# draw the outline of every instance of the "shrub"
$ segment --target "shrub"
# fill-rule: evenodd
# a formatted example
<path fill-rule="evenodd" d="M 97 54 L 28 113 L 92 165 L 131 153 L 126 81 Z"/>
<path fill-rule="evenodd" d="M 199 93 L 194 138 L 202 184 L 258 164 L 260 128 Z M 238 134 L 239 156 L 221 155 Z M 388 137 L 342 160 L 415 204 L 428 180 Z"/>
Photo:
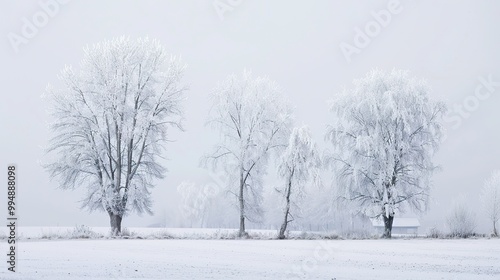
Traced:
<path fill-rule="evenodd" d="M 427 238 L 444 238 L 444 236 L 442 232 L 438 229 L 435 227 L 431 227 L 433 228 L 430 228 L 427 234 Z"/>
<path fill-rule="evenodd" d="M 102 236 L 95 232 L 89 227 L 84 225 L 77 225 L 73 230 L 68 233 L 68 238 L 73 239 L 80 239 L 97 238 L 102 237 Z"/>
<path fill-rule="evenodd" d="M 148 239 L 173 239 L 174 237 L 166 230 L 159 230 L 161 231 L 154 232 L 147 236 Z"/>
<path fill-rule="evenodd" d="M 57 232 L 47 231 L 42 231 L 42 233 L 40 237 L 42 239 L 47 239 L 51 240 L 56 239 L 63 239 L 64 237 L 64 236 Z"/>
<path fill-rule="evenodd" d="M 450 235 L 453 237 L 466 238 L 473 236 L 476 226 L 475 215 L 473 211 L 469 209 L 464 201 L 456 202 L 454 206 L 447 219 L 447 225 L 450 231 Z"/>
<path fill-rule="evenodd" d="M 341 236 L 347 239 L 355 240 L 374 239 L 378 239 L 378 235 L 374 234 L 371 232 L 365 229 L 348 229 L 350 230 L 345 230 L 341 232 Z"/>
<path fill-rule="evenodd" d="M 121 232 L 121 235 L 120 236 L 126 239 L 129 238 L 134 238 L 138 236 L 138 234 L 136 232 L 132 231 L 127 228 L 123 228 Z"/>

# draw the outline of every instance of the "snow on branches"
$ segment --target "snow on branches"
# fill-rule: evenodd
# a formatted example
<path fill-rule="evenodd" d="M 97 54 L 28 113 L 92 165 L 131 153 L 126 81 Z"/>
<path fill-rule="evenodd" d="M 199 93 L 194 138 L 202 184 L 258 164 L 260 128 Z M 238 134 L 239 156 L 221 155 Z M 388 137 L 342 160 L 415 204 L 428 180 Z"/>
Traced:
<path fill-rule="evenodd" d="M 64 86 L 58 90 L 48 86 L 47 95 L 52 104 L 51 113 L 54 120 L 52 127 L 54 134 L 48 151 L 56 156 L 47 167 L 53 177 L 58 179 L 62 188 L 84 187 L 88 190 L 87 194 L 82 205 L 90 210 L 104 210 L 113 218 L 120 218 L 131 210 L 151 213 L 150 189 L 154 178 L 161 178 L 166 170 L 158 161 L 167 141 L 167 131 L 169 127 L 181 129 L 182 109 L 181 105 L 185 89 L 180 83 L 185 66 L 178 58 L 169 55 L 158 41 L 146 38 L 134 40 L 125 37 L 109 40 L 85 48 L 79 71 L 75 71 L 72 67 L 66 67 L 59 77 Z"/>
<path fill-rule="evenodd" d="M 283 198 L 285 203 L 284 208 L 284 217 L 279 234 L 279 239 L 284 239 L 286 230 L 289 222 L 293 220 L 291 205 L 298 206 L 304 195 L 306 185 L 312 181 L 319 182 L 319 170 L 321 166 L 321 160 L 316 145 L 312 139 L 308 128 L 305 126 L 298 128 L 294 128 L 290 136 L 288 145 L 280 157 L 278 168 L 278 174 L 285 182 L 283 187 L 277 189 Z"/>
<path fill-rule="evenodd" d="M 288 138 L 291 120 L 291 110 L 281 94 L 281 90 L 277 84 L 267 78 L 258 77 L 254 78 L 249 71 L 244 71 L 241 78 L 234 75 L 230 75 L 216 87 L 212 94 L 213 106 L 207 123 L 220 133 L 221 138 L 211 154 L 205 156 L 203 160 L 205 164 L 210 164 L 215 168 L 219 168 L 226 174 L 229 191 L 235 195 L 240 213 L 240 235 L 245 235 L 245 219 L 255 220 L 263 216 L 261 207 L 263 186 L 262 179 L 265 174 L 269 157 L 272 152 L 285 147 Z"/>
<path fill-rule="evenodd" d="M 424 82 L 412 77 L 405 71 L 393 70 L 389 72 L 373 70 L 363 78 L 355 81 L 352 89 L 346 90 L 332 102 L 331 110 L 337 118 L 328 131 L 327 138 L 333 145 L 333 153 L 330 159 L 338 182 L 338 197 L 347 201 L 352 202 L 370 216 L 388 218 L 392 228 L 392 219 L 395 213 L 404 210 L 404 206 L 409 205 L 413 210 L 424 211 L 427 204 L 432 174 L 436 168 L 431 159 L 438 148 L 442 132 L 441 118 L 446 109 L 444 103 L 431 100 L 428 95 L 429 90 Z"/>

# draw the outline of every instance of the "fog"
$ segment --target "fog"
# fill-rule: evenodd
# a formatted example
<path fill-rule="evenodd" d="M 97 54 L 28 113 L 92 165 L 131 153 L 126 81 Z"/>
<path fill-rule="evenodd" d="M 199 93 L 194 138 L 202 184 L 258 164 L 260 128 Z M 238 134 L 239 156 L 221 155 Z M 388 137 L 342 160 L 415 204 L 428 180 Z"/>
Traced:
<path fill-rule="evenodd" d="M 48 83 L 58 85 L 57 75 L 65 65 L 78 66 L 85 45 L 124 35 L 133 38 L 147 36 L 160 40 L 172 54 L 179 55 L 188 66 L 184 81 L 189 87 L 185 104 L 185 132 L 171 133 L 174 142 L 168 144 L 165 165 L 169 169 L 165 179 L 157 182 L 153 193 L 155 215 L 140 217 L 133 215 L 124 219 L 124 227 L 145 226 L 164 222 L 175 227 L 178 196 L 175 188 L 184 180 L 203 181 L 209 173 L 198 166 L 200 158 L 217 140 L 217 133 L 204 126 L 209 109 L 208 97 L 215 84 L 233 72 L 239 74 L 245 69 L 251 69 L 255 75 L 267 76 L 279 83 L 295 109 L 295 123 L 310 125 L 313 136 L 323 149 L 329 146 L 324 140 L 327 124 L 332 120 L 327 101 L 371 69 L 409 69 L 414 76 L 426 79 L 432 89 L 431 96 L 446 101 L 451 110 L 445 123 L 447 137 L 435 159 L 442 169 L 434 175 L 430 210 L 421 217 L 423 227 L 438 226 L 442 229 L 453 200 L 463 194 L 476 214 L 480 232 L 489 231 L 489 224 L 479 205 L 479 190 L 492 171 L 500 168 L 500 83 L 500 46 L 499 19 L 500 2 L 488 1 L 271 1 L 260 0 L 248 1 L 96 1 L 60 1 L 45 21 L 27 36 L 22 34 L 27 22 L 44 21 L 37 16 L 45 12 L 41 4 L 51 1 L 18 1 L 0 0 L 0 49 L 2 97 L 0 104 L 1 121 L 0 160 L 5 173 L 8 164 L 16 164 L 18 171 L 18 206 L 20 226 L 47 226 L 84 224 L 94 226 L 108 226 L 108 216 L 104 213 L 88 213 L 78 208 L 84 190 L 66 191 L 58 189 L 56 181 L 50 181 L 47 173 L 41 166 L 50 137 L 48 103 L 41 97 Z M 398 6 L 385 25 L 373 30 L 365 46 L 356 45 L 357 28 L 363 31 L 375 20 L 374 13 L 390 9 L 390 5 Z M 357 48 L 357 52 L 347 56 L 341 47 L 347 44 Z M 6 214 L 6 198 L 0 198 L 0 210 Z M 24 38 L 22 42 L 13 43 L 13 33 Z"/>

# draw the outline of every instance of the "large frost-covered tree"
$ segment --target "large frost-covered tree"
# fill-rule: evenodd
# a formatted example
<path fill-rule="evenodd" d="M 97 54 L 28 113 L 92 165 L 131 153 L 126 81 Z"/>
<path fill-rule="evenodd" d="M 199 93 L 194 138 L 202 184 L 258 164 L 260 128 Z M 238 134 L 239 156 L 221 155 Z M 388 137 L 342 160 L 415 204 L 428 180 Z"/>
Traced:
<path fill-rule="evenodd" d="M 336 115 L 336 122 L 328 129 L 327 136 L 334 148 L 331 159 L 338 186 L 338 197 L 356 205 L 369 216 L 375 218 L 382 217 L 385 225 L 384 237 L 390 238 L 394 215 L 405 210 L 405 206 L 409 206 L 415 211 L 424 211 L 427 205 L 432 175 L 436 168 L 431 159 L 439 146 L 442 133 L 441 118 L 446 109 L 444 103 L 432 100 L 429 96 L 429 90 L 425 82 L 409 76 L 408 71 L 394 70 L 388 72 L 373 70 L 362 79 L 354 80 L 354 87 L 343 92 L 339 97 L 332 101 L 331 111 Z"/>
<path fill-rule="evenodd" d="M 244 71 L 241 78 L 231 75 L 218 85 L 212 93 L 213 106 L 207 123 L 220 132 L 220 142 L 214 147 L 214 151 L 203 158 L 203 162 L 221 170 L 226 174 L 228 190 L 235 196 L 239 213 L 239 236 L 246 236 L 245 219 L 254 220 L 262 215 L 262 210 L 261 206 L 263 185 L 262 180 L 266 172 L 267 165 L 270 154 L 277 149 L 285 147 L 288 138 L 291 119 L 291 111 L 288 105 L 284 100 L 278 85 L 267 78 L 258 77 L 254 78 L 249 71 Z"/>
<path fill-rule="evenodd" d="M 79 71 L 75 71 L 72 67 L 66 67 L 59 77 L 63 85 L 59 90 L 49 86 L 46 93 L 52 105 L 50 110 L 54 120 L 51 127 L 54 133 L 48 149 L 50 154 L 54 155 L 46 166 L 52 177 L 58 179 L 61 188 L 70 189 L 81 187 L 88 190 L 81 206 L 91 211 L 100 210 L 108 213 L 113 234 L 120 234 L 122 217 L 131 211 L 151 213 L 152 202 L 150 194 L 154 179 L 162 178 L 166 169 L 158 162 L 167 141 L 167 132 L 170 127 L 181 129 L 182 109 L 181 105 L 184 89 L 180 82 L 185 66 L 179 59 L 169 55 L 159 42 L 147 38 L 134 40 L 125 37 L 121 37 L 93 45 L 85 48 Z"/>
<path fill-rule="evenodd" d="M 288 145 L 282 154 L 279 160 L 278 170 L 278 174 L 285 182 L 283 187 L 277 189 L 284 200 L 284 215 L 278 236 L 279 239 L 284 239 L 286 230 L 289 223 L 294 220 L 291 211 L 291 205 L 298 206 L 304 195 L 305 189 L 305 185 L 313 181 L 317 182 L 319 178 L 319 169 L 321 165 L 321 161 L 315 144 L 310 135 L 309 129 L 304 126 L 294 128 L 290 136 Z"/>
<path fill-rule="evenodd" d="M 482 205 L 485 212 L 488 217 L 492 223 L 493 227 L 493 235 L 498 237 L 498 232 L 496 226 L 497 223 L 500 218 L 500 171 L 498 170 L 491 174 L 490 178 L 487 179 L 484 185 L 480 196 Z"/>

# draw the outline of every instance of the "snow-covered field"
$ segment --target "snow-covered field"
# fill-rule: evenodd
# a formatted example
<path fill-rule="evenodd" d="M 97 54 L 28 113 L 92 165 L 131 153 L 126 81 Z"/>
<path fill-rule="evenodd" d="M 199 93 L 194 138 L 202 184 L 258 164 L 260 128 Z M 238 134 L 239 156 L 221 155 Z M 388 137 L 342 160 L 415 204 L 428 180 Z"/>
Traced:
<path fill-rule="evenodd" d="M 500 239 L 436 240 L 429 239 L 359 240 L 189 240 L 167 239 L 163 240 L 113 239 L 103 240 L 24 240 L 18 246 L 18 272 L 14 273 L 8 272 L 4 261 L 0 274 L 0 279 L 198 279 L 236 279 L 240 280 L 275 279 L 422 279 L 428 280 L 441 279 L 500 279 Z M 6 252 L 6 242 L 2 242 L 1 251 Z"/>

